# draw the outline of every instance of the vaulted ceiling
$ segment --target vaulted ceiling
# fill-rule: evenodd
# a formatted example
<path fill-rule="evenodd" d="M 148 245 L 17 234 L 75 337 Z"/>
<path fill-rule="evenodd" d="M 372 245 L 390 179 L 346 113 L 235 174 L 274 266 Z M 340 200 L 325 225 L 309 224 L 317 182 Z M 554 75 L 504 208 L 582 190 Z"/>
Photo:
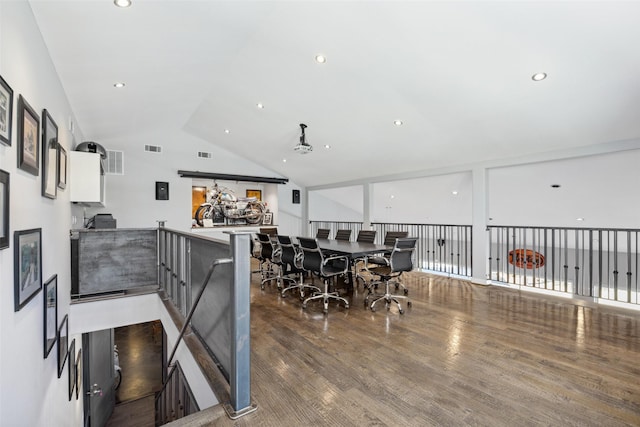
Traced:
<path fill-rule="evenodd" d="M 115 139 L 145 129 L 178 129 L 246 157 L 302 185 L 319 185 L 397 173 L 443 167 L 638 138 L 640 134 L 640 3 L 616 1 L 468 1 L 276 1 L 172 1 L 134 0 L 131 8 L 118 8 L 110 1 L 29 1 L 76 116 L 87 140 Z M 293 151 L 300 134 L 299 123 L 307 124 L 307 140 L 315 150 L 303 156 Z M 547 73 L 546 80 L 533 81 L 533 74 Z M 325 54 L 327 61 L 320 65 L 314 57 Z M 120 80 L 126 87 L 116 90 L 112 85 Z"/>

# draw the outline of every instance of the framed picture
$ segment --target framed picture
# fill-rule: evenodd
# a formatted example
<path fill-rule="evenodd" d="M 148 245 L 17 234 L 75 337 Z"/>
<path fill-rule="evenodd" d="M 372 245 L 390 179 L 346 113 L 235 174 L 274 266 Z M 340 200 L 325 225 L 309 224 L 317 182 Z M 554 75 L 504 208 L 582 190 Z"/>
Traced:
<path fill-rule="evenodd" d="M 249 198 L 254 197 L 259 201 L 263 200 L 262 199 L 262 190 L 248 189 L 246 191 L 246 197 Z"/>
<path fill-rule="evenodd" d="M 39 174 L 39 136 L 40 132 L 39 125 L 39 119 L 35 112 L 30 106 L 24 98 L 20 95 L 18 101 L 18 168 L 22 169 L 36 176 Z"/>
<path fill-rule="evenodd" d="M 67 154 L 65 149 L 58 143 L 57 167 L 58 173 L 57 181 L 57 185 L 59 189 L 65 189 L 67 180 Z"/>
<path fill-rule="evenodd" d="M 4 170 L 0 170 L 0 250 L 9 247 L 9 216 L 10 212 L 9 207 L 10 200 L 9 196 L 10 182 L 10 174 Z"/>
<path fill-rule="evenodd" d="M 14 232 L 14 311 L 20 311 L 42 288 L 42 269 L 41 228 L 36 229 L 17 231 Z"/>
<path fill-rule="evenodd" d="M 13 105 L 13 91 L 4 79 L 0 75 L 0 143 L 11 146 L 12 117 Z"/>
<path fill-rule="evenodd" d="M 273 221 L 273 213 L 271 212 L 266 212 L 267 213 L 264 213 L 262 225 L 272 225 Z"/>
<path fill-rule="evenodd" d="M 68 315 L 65 315 L 62 322 L 59 326 L 57 333 L 58 351 L 58 378 L 60 378 L 62 374 L 63 370 L 68 354 Z"/>
<path fill-rule="evenodd" d="M 75 364 L 76 378 L 76 401 L 79 397 L 81 388 L 82 388 L 82 348 L 80 348 L 77 355 Z"/>
<path fill-rule="evenodd" d="M 58 170 L 58 128 L 46 108 L 42 114 L 42 196 L 52 199 L 57 198 Z"/>
<path fill-rule="evenodd" d="M 73 400 L 72 399 L 76 384 L 76 366 L 75 361 L 76 363 L 75 344 L 75 339 L 73 339 L 69 348 L 68 355 L 69 353 L 69 373 L 68 377 L 69 397 L 69 401 Z"/>
<path fill-rule="evenodd" d="M 44 358 L 46 359 L 50 353 L 56 341 L 57 335 L 57 284 L 57 275 L 53 275 L 44 285 L 44 314 Z"/>

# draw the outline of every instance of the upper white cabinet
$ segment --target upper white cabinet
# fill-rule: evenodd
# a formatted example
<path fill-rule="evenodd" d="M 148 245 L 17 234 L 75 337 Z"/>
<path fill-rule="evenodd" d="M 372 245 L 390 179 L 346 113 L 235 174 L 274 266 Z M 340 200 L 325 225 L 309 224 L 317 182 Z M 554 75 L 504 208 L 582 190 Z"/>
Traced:
<path fill-rule="evenodd" d="M 105 187 L 104 176 L 101 164 L 101 155 L 98 153 L 94 153 L 75 151 L 71 151 L 69 168 L 70 196 L 72 202 L 84 203 L 92 205 L 99 205 L 104 206 L 105 200 Z"/>

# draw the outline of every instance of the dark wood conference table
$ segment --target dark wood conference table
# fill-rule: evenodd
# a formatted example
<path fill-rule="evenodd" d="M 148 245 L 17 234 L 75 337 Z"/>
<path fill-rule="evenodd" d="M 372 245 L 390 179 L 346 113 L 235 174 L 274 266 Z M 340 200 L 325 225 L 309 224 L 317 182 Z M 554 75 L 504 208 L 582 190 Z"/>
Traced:
<path fill-rule="evenodd" d="M 319 247 L 323 252 L 327 252 L 333 254 L 346 256 L 348 258 L 350 267 L 349 269 L 348 276 L 349 287 L 353 287 L 353 271 L 351 267 L 352 264 L 355 259 L 364 257 L 368 255 L 379 254 L 386 254 L 391 253 L 393 246 L 389 246 L 381 244 L 358 242 L 343 241 L 328 239 L 317 239 Z"/>

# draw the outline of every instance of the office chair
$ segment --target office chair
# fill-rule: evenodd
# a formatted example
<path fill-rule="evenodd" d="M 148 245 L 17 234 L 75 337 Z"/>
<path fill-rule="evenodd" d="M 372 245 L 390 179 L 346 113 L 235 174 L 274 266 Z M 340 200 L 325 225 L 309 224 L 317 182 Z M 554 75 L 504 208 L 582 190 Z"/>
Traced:
<path fill-rule="evenodd" d="M 377 231 L 375 230 L 360 230 L 357 235 L 356 242 L 367 243 L 374 243 Z M 366 285 L 366 281 L 364 277 L 360 273 L 367 270 L 363 267 L 359 268 L 357 267 L 358 263 L 363 262 L 365 257 L 357 258 L 352 260 L 354 269 L 355 276 L 354 283 L 359 279 Z"/>
<path fill-rule="evenodd" d="M 338 229 L 336 232 L 334 239 L 340 241 L 350 241 L 351 234 L 352 230 L 348 229 Z"/>
<path fill-rule="evenodd" d="M 264 290 L 266 283 L 276 280 L 278 290 L 282 289 L 281 282 L 282 278 L 281 274 L 282 266 L 281 255 L 282 251 L 279 246 L 274 245 L 269 235 L 262 233 L 256 233 L 261 247 L 260 259 L 261 285 L 261 289 Z"/>
<path fill-rule="evenodd" d="M 325 229 L 319 228 L 317 231 L 316 235 L 315 237 L 319 239 L 328 239 L 329 237 L 330 231 L 329 229 Z"/>
<path fill-rule="evenodd" d="M 304 299 L 305 293 L 305 289 L 309 289 L 313 292 L 321 292 L 320 288 L 310 284 L 304 283 L 304 276 L 305 270 L 302 268 L 303 252 L 293 244 L 289 236 L 279 235 L 277 236 L 282 252 L 281 259 L 284 267 L 283 280 L 293 282 L 292 284 L 281 291 L 281 296 L 285 297 L 287 291 L 297 289 L 299 292 L 300 299 Z M 286 276 L 294 274 L 298 276 L 299 282 L 294 279 Z"/>
<path fill-rule="evenodd" d="M 375 277 L 377 277 L 376 282 L 385 284 L 385 293 L 381 295 L 370 293 L 366 296 L 364 301 L 365 307 L 369 307 L 373 311 L 375 311 L 375 304 L 384 299 L 387 310 L 389 310 L 391 302 L 396 302 L 400 315 L 405 313 L 398 299 L 407 299 L 407 304 L 410 308 L 411 304 L 406 295 L 395 295 L 390 293 L 390 284 L 404 273 L 413 269 L 413 262 L 412 258 L 417 242 L 417 238 L 397 238 L 394 247 L 389 258 L 389 264 L 385 266 L 377 266 L 368 270 Z M 377 298 L 369 305 L 369 297 Z"/>
<path fill-rule="evenodd" d="M 316 239 L 297 237 L 304 255 L 303 260 L 303 266 L 304 270 L 317 274 L 322 278 L 324 285 L 324 290 L 304 300 L 301 307 L 305 309 L 308 302 L 313 300 L 322 299 L 324 304 L 323 311 L 326 315 L 328 312 L 328 305 L 330 298 L 344 303 L 345 308 L 349 308 L 349 302 L 344 298 L 339 296 L 337 292 L 329 292 L 329 280 L 338 275 L 348 272 L 348 257 L 344 256 L 332 256 L 326 257 L 319 247 Z M 340 260 L 340 263 L 332 262 Z M 341 263 L 340 267 L 336 266 Z"/>
<path fill-rule="evenodd" d="M 278 233 L 277 227 L 262 227 L 258 230 L 260 230 L 260 233 L 266 234 L 271 237 L 276 237 Z"/>
<path fill-rule="evenodd" d="M 387 246 L 394 246 L 397 238 L 405 238 L 409 235 L 407 231 L 389 231 L 385 234 L 385 238 L 383 244 Z M 389 255 L 382 255 L 378 256 L 368 257 L 368 263 L 377 266 L 385 266 L 389 264 Z M 405 294 L 408 294 L 408 290 L 401 282 L 398 277 L 398 279 L 394 281 L 396 289 L 402 287 Z M 364 286 L 365 285 L 371 293 L 370 284 L 366 282 L 363 277 Z M 365 270 L 367 270 L 367 266 L 365 264 Z M 378 286 L 375 283 L 374 286 Z"/>

